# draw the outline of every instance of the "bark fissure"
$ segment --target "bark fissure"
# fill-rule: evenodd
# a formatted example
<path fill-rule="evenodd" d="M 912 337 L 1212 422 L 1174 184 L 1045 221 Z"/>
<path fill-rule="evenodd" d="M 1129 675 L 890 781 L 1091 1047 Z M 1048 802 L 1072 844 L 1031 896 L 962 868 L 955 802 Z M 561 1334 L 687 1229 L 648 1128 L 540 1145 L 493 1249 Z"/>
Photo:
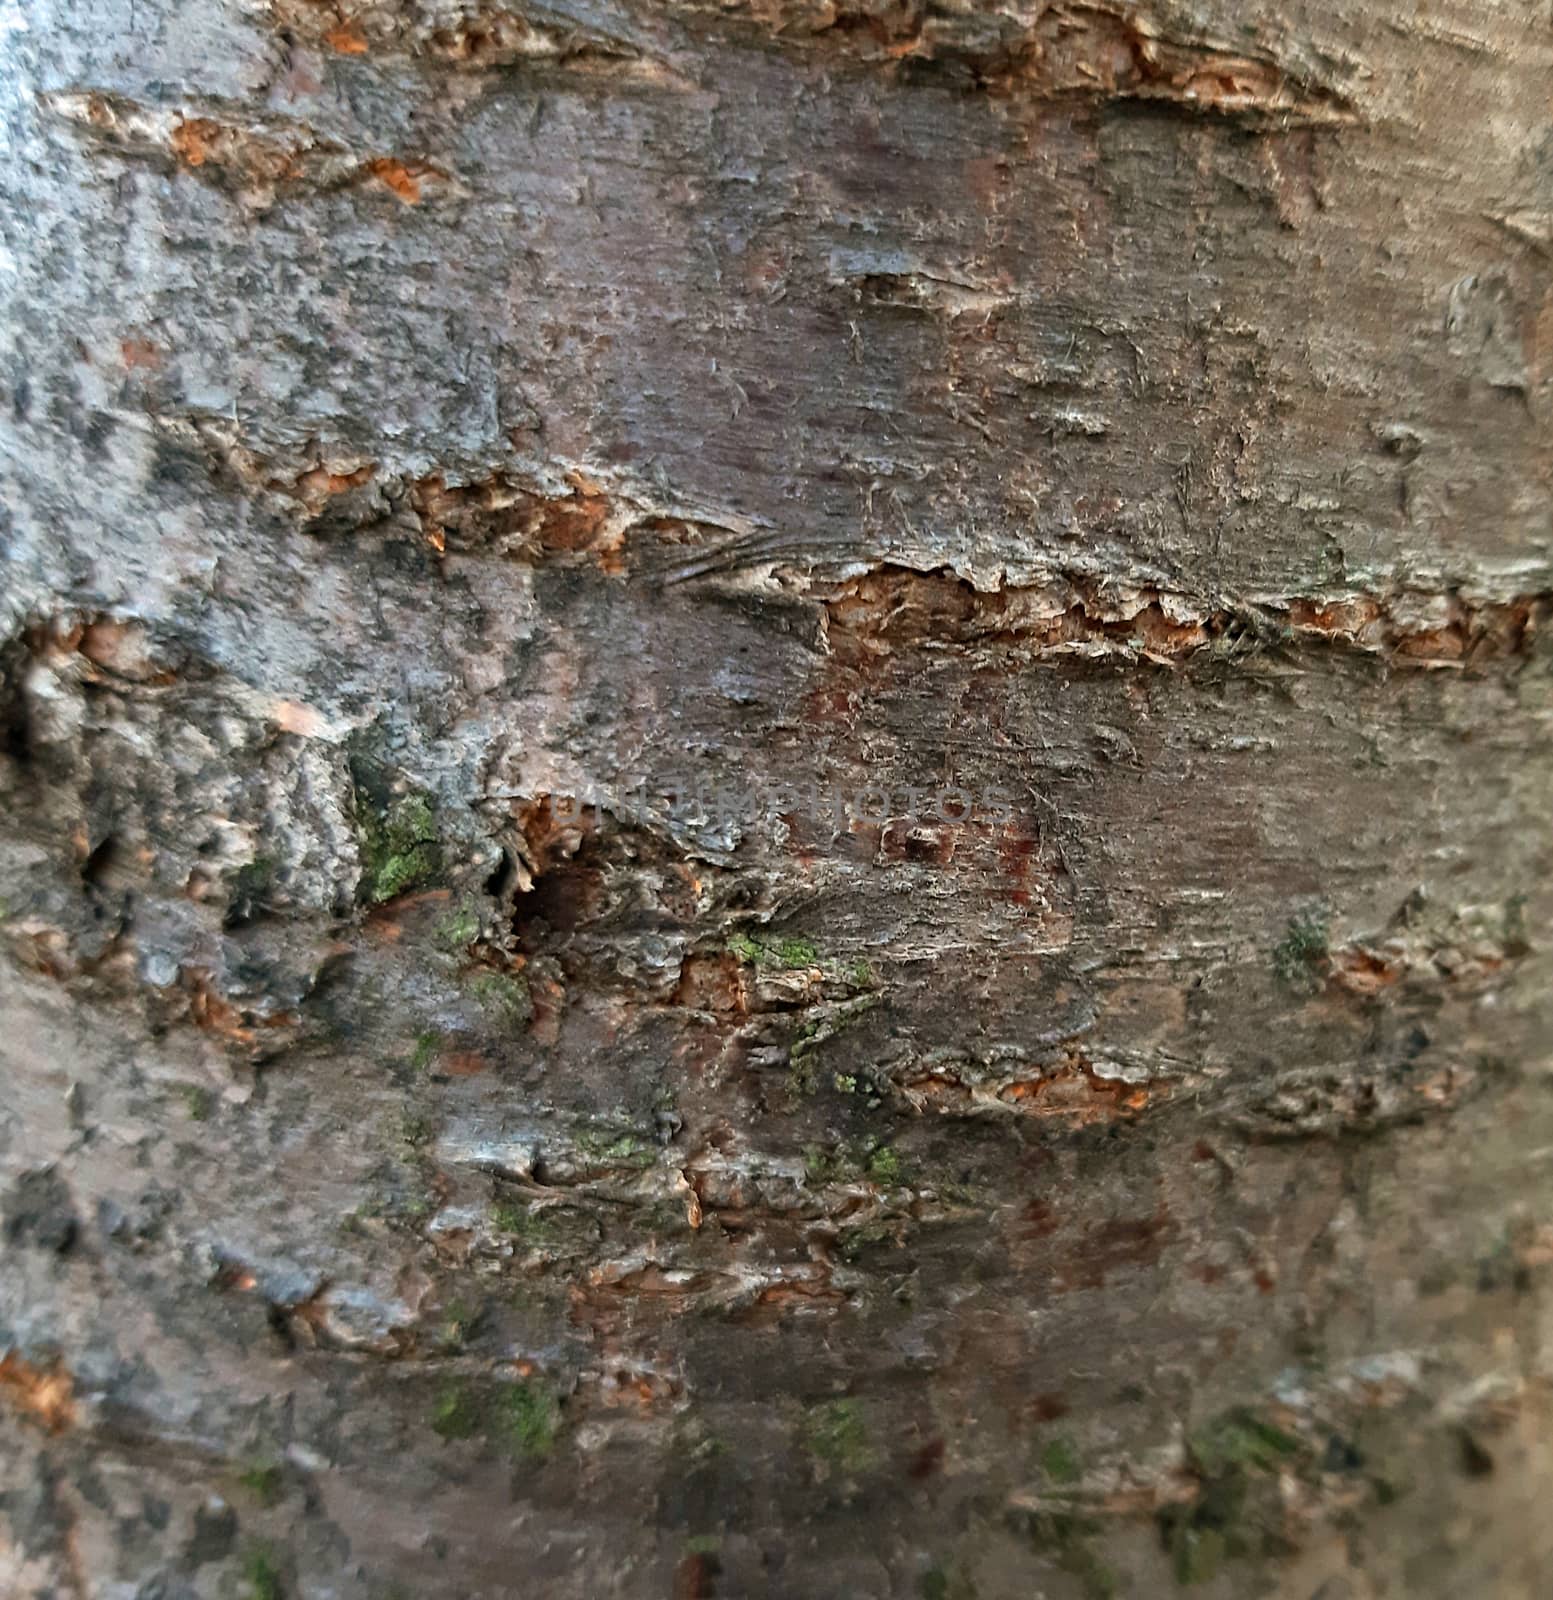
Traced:
<path fill-rule="evenodd" d="M 460 193 L 460 187 L 450 174 L 429 161 L 384 154 L 361 154 L 293 119 L 245 112 L 242 107 L 207 99 L 190 99 L 177 106 L 139 104 L 122 96 L 89 89 L 52 92 L 42 98 L 50 112 L 84 129 L 108 146 L 129 155 L 166 161 L 205 180 L 228 186 L 255 204 L 270 205 L 286 193 L 376 184 L 407 204 Z"/>

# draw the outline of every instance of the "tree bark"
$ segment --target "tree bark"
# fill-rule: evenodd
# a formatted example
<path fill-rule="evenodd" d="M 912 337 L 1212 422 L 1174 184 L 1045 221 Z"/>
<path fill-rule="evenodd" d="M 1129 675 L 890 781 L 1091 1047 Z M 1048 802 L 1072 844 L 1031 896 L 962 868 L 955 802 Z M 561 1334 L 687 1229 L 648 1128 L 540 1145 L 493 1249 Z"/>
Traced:
<path fill-rule="evenodd" d="M 913 1596 L 1539 1597 L 1547 1593 L 1553 1025 L 1549 809 L 1552 775 L 1553 19 L 1544 0 L 1377 1 L 575 0 L 500 8 L 466 0 L 2 0 L 4 283 L 0 918 L 8 1096 L 0 1116 L 0 1592 L 95 1597 Z"/>

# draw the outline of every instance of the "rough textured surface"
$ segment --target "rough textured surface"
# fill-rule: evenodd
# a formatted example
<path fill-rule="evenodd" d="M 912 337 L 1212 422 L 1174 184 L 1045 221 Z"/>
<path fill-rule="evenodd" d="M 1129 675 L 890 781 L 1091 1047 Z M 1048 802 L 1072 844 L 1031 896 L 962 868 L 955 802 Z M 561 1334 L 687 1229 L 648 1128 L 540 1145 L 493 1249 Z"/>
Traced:
<path fill-rule="evenodd" d="M 1013 1596 L 1543 1597 L 1548 1570 L 1553 975 L 1548 804 L 1552 789 L 1553 17 L 1524 2 L 1051 5 L 1029 0 L 561 0 L 544 7 L 330 0 L 0 0 L 1 320 L 0 1029 L 0 1592 L 20 1597 Z"/>

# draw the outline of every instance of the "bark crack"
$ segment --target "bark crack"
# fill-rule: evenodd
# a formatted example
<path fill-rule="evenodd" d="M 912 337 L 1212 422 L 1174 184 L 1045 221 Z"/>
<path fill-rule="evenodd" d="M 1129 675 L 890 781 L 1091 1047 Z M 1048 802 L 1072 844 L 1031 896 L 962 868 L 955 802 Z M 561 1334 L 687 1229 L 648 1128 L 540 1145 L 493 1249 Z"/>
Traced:
<path fill-rule="evenodd" d="M 379 186 L 409 206 L 431 198 L 451 198 L 464 192 L 452 175 L 430 161 L 378 153 L 363 153 L 296 120 L 253 111 L 229 102 L 206 98 L 190 99 L 177 106 L 153 106 L 92 88 L 45 93 L 40 98 L 47 110 L 86 131 L 94 140 L 125 155 L 162 161 L 235 193 L 246 202 L 263 210 L 274 204 L 280 194 Z"/>
<path fill-rule="evenodd" d="M 1070 576 L 1039 584 L 982 591 L 945 568 L 924 572 L 886 564 L 836 583 L 809 581 L 808 593 L 825 608 L 830 647 L 844 657 L 868 658 L 912 646 L 995 645 L 1043 656 L 1138 659 L 1169 667 L 1201 655 L 1224 659 L 1273 645 L 1323 645 L 1379 656 L 1401 665 L 1458 669 L 1480 661 L 1528 654 L 1553 614 L 1553 591 L 1543 589 L 1502 599 L 1472 598 L 1453 588 L 1358 590 L 1257 597 L 1218 603 L 1113 577 Z"/>

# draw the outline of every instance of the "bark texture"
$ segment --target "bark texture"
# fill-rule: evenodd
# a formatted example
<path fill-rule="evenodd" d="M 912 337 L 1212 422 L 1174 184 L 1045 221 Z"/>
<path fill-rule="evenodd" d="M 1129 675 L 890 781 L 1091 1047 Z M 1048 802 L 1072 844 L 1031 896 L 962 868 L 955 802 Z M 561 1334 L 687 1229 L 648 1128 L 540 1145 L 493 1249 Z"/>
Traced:
<path fill-rule="evenodd" d="M 1553 18 L 1545 1 L 553 0 L 0 0 L 0 338 L 0 896 L 0 1431 L 0 1593 L 132 1600 L 833 1596 L 977 1599 L 1543 1597 L 1553 1568 L 1548 1382 L 1553 1369 L 1553 888 L 1553 507 Z M 685 803 L 698 784 L 765 794 L 754 816 Z M 911 797 L 948 786 L 1008 803 L 931 816 Z"/>

